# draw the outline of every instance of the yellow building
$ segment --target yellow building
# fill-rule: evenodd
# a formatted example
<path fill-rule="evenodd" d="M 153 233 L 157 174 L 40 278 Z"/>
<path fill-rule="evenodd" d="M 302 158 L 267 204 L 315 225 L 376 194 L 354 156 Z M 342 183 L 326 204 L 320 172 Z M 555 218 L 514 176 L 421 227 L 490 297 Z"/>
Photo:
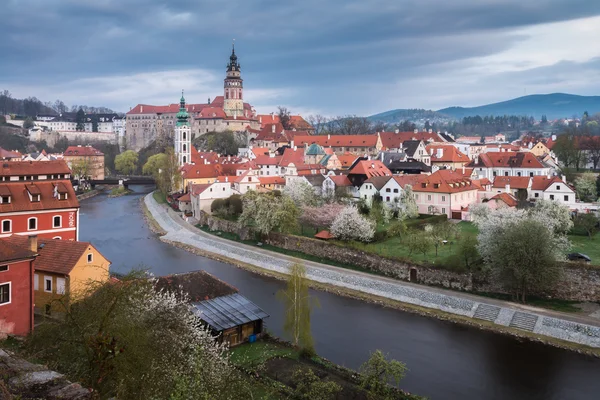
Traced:
<path fill-rule="evenodd" d="M 550 151 L 547 146 L 543 143 L 541 142 L 537 142 L 530 150 L 536 157 L 540 157 L 542 156 L 550 153 Z"/>
<path fill-rule="evenodd" d="M 50 314 L 54 311 L 60 311 L 73 302 L 85 296 L 95 284 L 101 284 L 109 281 L 109 272 L 110 262 L 90 243 L 84 242 L 49 239 L 38 239 L 37 248 L 38 255 L 34 263 L 34 302 L 36 310 Z M 14 235 L 9 238 L 16 244 L 27 246 L 30 238 Z"/>
<path fill-rule="evenodd" d="M 104 154 L 100 151 L 91 146 L 69 146 L 63 154 L 63 157 L 72 171 L 75 178 L 89 180 L 104 180 L 105 176 L 105 165 Z"/>

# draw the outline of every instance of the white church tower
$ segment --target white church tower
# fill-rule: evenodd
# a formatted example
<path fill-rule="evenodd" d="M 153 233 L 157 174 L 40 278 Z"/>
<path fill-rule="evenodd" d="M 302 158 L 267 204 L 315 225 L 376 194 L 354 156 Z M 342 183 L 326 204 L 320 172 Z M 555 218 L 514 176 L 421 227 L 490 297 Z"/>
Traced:
<path fill-rule="evenodd" d="M 182 92 L 182 96 L 180 100 L 180 109 L 176 116 L 177 120 L 174 135 L 174 151 L 180 167 L 188 163 L 191 163 L 191 131 L 190 116 L 187 111 L 184 97 Z"/>

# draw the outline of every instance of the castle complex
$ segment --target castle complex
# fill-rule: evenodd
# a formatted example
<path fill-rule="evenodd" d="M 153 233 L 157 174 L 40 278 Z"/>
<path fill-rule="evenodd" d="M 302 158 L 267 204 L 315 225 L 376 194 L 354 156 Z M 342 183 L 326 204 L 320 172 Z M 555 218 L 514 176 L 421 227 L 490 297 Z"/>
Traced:
<path fill-rule="evenodd" d="M 126 148 L 138 151 L 147 146 L 160 135 L 174 135 L 176 126 L 190 127 L 184 141 L 182 129 L 179 143 L 182 147 L 176 151 L 181 156 L 180 163 L 189 162 L 189 148 L 192 138 L 212 131 L 221 132 L 228 130 L 235 131 L 243 131 L 248 128 L 259 129 L 261 125 L 254 108 L 243 100 L 243 82 L 240 71 L 240 66 L 234 47 L 230 56 L 224 81 L 224 91 L 222 96 L 218 96 L 204 104 L 186 104 L 182 96 L 180 104 L 172 104 L 165 106 L 159 106 L 139 104 L 130 110 L 126 116 Z M 187 118 L 184 123 L 180 118 L 181 113 L 187 113 Z M 185 144 L 187 152 L 182 150 Z M 183 161 L 184 156 L 187 161 Z"/>

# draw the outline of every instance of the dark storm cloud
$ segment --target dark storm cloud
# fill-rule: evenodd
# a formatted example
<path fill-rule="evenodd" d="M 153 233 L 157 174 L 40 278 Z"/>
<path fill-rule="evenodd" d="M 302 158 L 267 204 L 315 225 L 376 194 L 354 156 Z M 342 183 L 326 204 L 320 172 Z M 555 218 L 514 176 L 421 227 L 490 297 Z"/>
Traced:
<path fill-rule="evenodd" d="M 315 0 L 291 1 L 143 0 L 7 0 L 0 26 L 0 86 L 47 85 L 95 77 L 132 75 L 167 70 L 199 69 L 221 74 L 227 59 L 231 38 L 236 38 L 247 85 L 262 89 L 295 88 L 294 97 L 281 100 L 307 108 L 327 109 L 327 101 L 322 97 L 341 93 L 357 93 L 347 88 L 417 77 L 424 73 L 443 75 L 448 65 L 501 52 L 524 38 L 513 33 L 515 28 L 600 14 L 600 2 L 579 0 L 563 1 L 422 0 L 332 1 Z M 125 99 L 115 99 L 115 104 L 122 105 Z M 95 87 L 93 91 L 102 91 L 103 87 Z"/>

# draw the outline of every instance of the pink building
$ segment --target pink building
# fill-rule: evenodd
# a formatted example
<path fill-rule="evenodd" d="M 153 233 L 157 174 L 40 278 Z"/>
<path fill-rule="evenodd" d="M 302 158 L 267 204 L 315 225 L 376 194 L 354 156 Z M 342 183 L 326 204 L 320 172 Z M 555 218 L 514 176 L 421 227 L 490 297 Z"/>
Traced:
<path fill-rule="evenodd" d="M 466 178 L 463 174 L 457 171 L 449 170 L 440 170 L 428 176 L 424 176 L 413 188 L 416 203 L 421 214 L 445 214 L 452 219 L 463 219 L 463 212 L 466 218 L 468 206 L 478 202 L 478 193 L 480 186 L 474 183 L 470 178 Z"/>

